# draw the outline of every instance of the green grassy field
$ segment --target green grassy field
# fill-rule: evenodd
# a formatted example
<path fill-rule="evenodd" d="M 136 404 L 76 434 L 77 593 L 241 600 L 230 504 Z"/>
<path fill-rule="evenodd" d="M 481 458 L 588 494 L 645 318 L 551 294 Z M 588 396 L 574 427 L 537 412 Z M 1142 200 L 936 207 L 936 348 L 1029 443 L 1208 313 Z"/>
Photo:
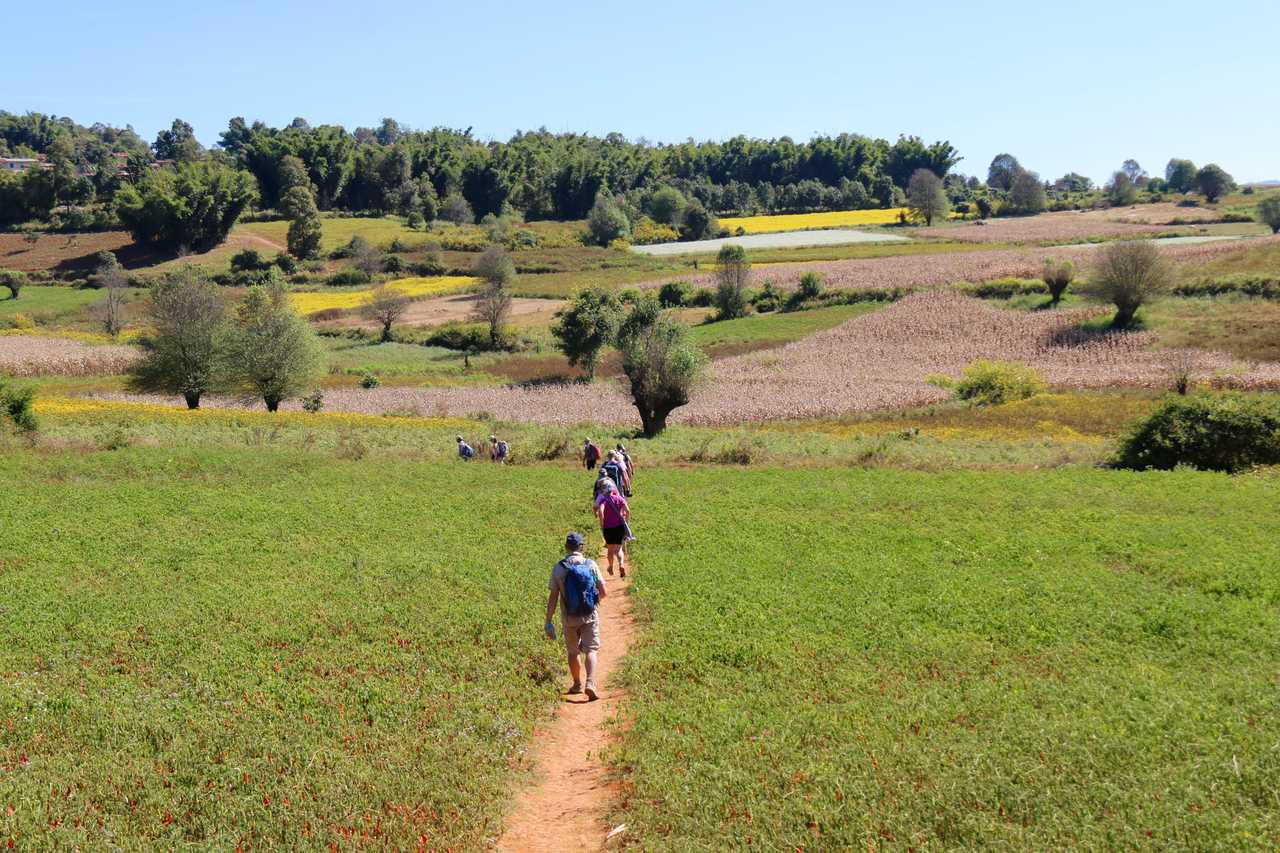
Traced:
<path fill-rule="evenodd" d="M 188 452 L 151 448 L 88 455 L 6 454 L 0 461 L 7 499 L 0 510 L 0 571 L 6 592 L 0 604 L 0 803 L 0 845 L 128 849 L 360 845 L 473 849 L 497 831 L 531 725 L 545 712 L 558 687 L 554 649 L 539 633 L 546 574 L 567 526 L 588 526 L 580 478 L 553 467 L 496 472 L 481 466 L 338 463 L 316 454 L 248 449 Z"/>
<path fill-rule="evenodd" d="M 15 316 L 21 314 L 42 325 L 64 322 L 84 317 L 91 305 L 102 298 L 102 293 L 96 290 L 57 286 L 42 286 L 30 285 L 23 288 L 18 299 L 12 299 L 7 290 L 0 291 L 0 328 L 12 325 Z"/>
<path fill-rule="evenodd" d="M 1280 518 L 1257 510 L 1280 499 L 1280 480 L 1196 474 L 1134 475 L 1083 470 L 1018 475 L 721 469 L 645 477 L 645 507 L 680 506 L 677 512 L 649 512 L 639 524 L 645 563 L 634 584 L 646 623 L 644 642 L 629 656 L 626 677 L 632 700 L 614 759 L 625 785 L 626 801 L 612 817 L 650 850 L 919 848 L 1118 849 L 1274 848 L 1280 841 L 1277 685 Z"/>
<path fill-rule="evenodd" d="M 694 342 L 705 349 L 723 349 L 746 345 L 775 345 L 798 340 L 819 331 L 834 327 L 848 320 L 883 307 L 882 303 L 862 303 L 850 305 L 841 305 L 802 311 L 751 315 L 747 317 L 691 326 L 691 336 Z"/>
<path fill-rule="evenodd" d="M 1077 468 L 1049 473 L 958 472 L 936 475 L 891 470 L 648 466 L 636 482 L 637 600 L 643 635 L 624 668 L 632 697 L 613 757 L 626 795 L 614 817 L 643 849 L 842 849 L 869 844 L 1020 847 L 1268 847 L 1280 842 L 1274 703 L 1280 521 L 1256 509 L 1276 502 L 1275 474 L 1233 478 L 1184 472 L 1136 475 Z M 537 633 L 547 565 L 566 526 L 588 527 L 584 473 L 559 466 L 506 467 L 416 461 L 396 452 L 354 460 L 270 445 L 219 449 L 160 446 L 53 454 L 18 448 L 0 457 L 0 477 L 13 484 L 0 509 L 0 633 L 0 802 L 0 837 L 23 847 L 413 847 L 482 849 L 496 834 L 525 764 L 525 741 L 561 682 L 557 651 Z"/>

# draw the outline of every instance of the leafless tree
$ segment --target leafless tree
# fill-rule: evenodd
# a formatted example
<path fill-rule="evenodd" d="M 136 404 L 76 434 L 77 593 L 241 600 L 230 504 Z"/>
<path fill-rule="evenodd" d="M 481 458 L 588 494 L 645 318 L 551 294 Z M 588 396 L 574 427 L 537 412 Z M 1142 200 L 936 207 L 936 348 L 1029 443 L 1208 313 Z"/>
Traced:
<path fill-rule="evenodd" d="M 107 334 L 114 337 L 120 334 L 125 324 L 127 278 L 122 268 L 113 264 L 100 267 L 94 277 L 104 293 L 95 306 L 95 313 Z"/>
<path fill-rule="evenodd" d="M 482 289 L 473 308 L 473 319 L 486 324 L 489 330 L 491 346 L 496 349 L 500 347 L 503 327 L 510 312 L 513 300 L 510 288 L 516 274 L 514 263 L 506 252 L 497 247 L 491 247 L 483 252 L 475 264 L 475 272 L 482 281 Z"/>
<path fill-rule="evenodd" d="M 381 325 L 381 342 L 388 342 L 392 340 L 391 332 L 393 324 L 399 321 L 406 312 L 411 302 L 410 298 L 401 292 L 381 284 L 372 290 L 368 299 L 361 308 L 361 314 L 365 318 Z"/>

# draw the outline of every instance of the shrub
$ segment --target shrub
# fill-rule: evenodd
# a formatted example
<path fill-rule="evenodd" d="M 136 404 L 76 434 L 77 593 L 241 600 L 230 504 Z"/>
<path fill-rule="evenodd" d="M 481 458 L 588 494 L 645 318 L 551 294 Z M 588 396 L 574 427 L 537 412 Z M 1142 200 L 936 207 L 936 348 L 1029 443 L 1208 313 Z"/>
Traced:
<path fill-rule="evenodd" d="M 305 412 L 312 414 L 317 414 L 321 412 L 323 408 L 323 391 L 317 388 L 313 393 L 304 397 L 302 401 L 302 407 Z"/>
<path fill-rule="evenodd" d="M 771 281 L 766 281 L 760 291 L 753 295 L 751 302 L 757 312 L 768 313 L 776 311 L 781 307 L 783 298 L 781 293 Z"/>
<path fill-rule="evenodd" d="M 642 292 L 636 288 L 625 288 L 619 293 L 618 297 L 619 301 L 625 304 L 633 305 L 642 299 Z"/>
<path fill-rule="evenodd" d="M 817 273 L 811 272 L 806 272 L 800 278 L 799 283 L 798 292 L 803 299 L 808 300 L 818 299 L 822 294 L 822 282 L 821 278 Z"/>
<path fill-rule="evenodd" d="M 18 299 L 22 288 L 27 282 L 27 277 L 22 271 L 0 270 L 0 286 L 8 289 L 10 293 L 10 298 L 14 300 Z"/>
<path fill-rule="evenodd" d="M 370 280 L 370 276 L 362 271 L 354 269 L 345 269 L 332 274 L 328 279 L 328 284 L 332 286 L 355 286 L 368 284 Z"/>
<path fill-rule="evenodd" d="M 662 285 L 658 296 L 660 304 L 665 308 L 683 307 L 690 299 L 692 294 L 692 287 L 687 282 L 679 281 L 673 281 Z"/>
<path fill-rule="evenodd" d="M 1036 371 L 1024 365 L 1014 362 L 979 359 L 968 365 L 964 370 L 959 380 L 950 383 L 936 382 L 934 384 L 948 384 L 957 399 L 968 401 L 975 405 L 997 405 L 1007 402 L 1029 398 L 1047 390 L 1047 383 Z"/>
<path fill-rule="evenodd" d="M 1115 467 L 1134 470 L 1171 469 L 1179 465 L 1189 465 L 1200 469 L 1233 472 L 1257 465 L 1280 464 L 1280 403 L 1273 399 L 1252 398 L 1234 395 L 1198 395 L 1170 398 L 1157 410 L 1137 424 L 1123 440 L 1111 464 Z"/>
<path fill-rule="evenodd" d="M 1129 325 L 1139 307 L 1156 295 L 1168 290 L 1172 283 L 1173 274 L 1167 262 L 1150 241 L 1133 241 L 1108 244 L 1099 250 L 1091 278 L 1079 290 L 1098 301 L 1113 303 L 1118 308 L 1112 324 L 1117 328 Z"/>
<path fill-rule="evenodd" d="M 1271 195 L 1260 202 L 1257 209 L 1259 219 L 1274 231 L 1272 233 L 1280 233 L 1280 195 Z"/>
<path fill-rule="evenodd" d="M 714 304 L 715 292 L 709 288 L 697 288 L 687 302 L 690 307 L 698 307 L 705 308 L 710 307 Z"/>
<path fill-rule="evenodd" d="M 726 320 L 746 316 L 748 306 L 746 292 L 750 277 L 750 262 L 742 246 L 734 244 L 727 244 L 721 247 L 717 257 L 718 268 L 716 272 L 717 286 L 715 294 L 715 303 L 718 313 L 717 319 Z"/>
<path fill-rule="evenodd" d="M 1042 280 L 1028 280 L 1009 277 L 973 284 L 963 285 L 960 289 L 967 295 L 982 299 L 1010 299 L 1016 296 L 1048 293 L 1048 289 Z"/>
<path fill-rule="evenodd" d="M 1178 296 L 1191 297 L 1217 296 L 1227 294 L 1237 294 L 1268 299 L 1280 299 L 1280 278 L 1275 276 L 1242 273 L 1216 278 L 1203 278 L 1180 283 L 1173 288 L 1171 292 Z"/>
<path fill-rule="evenodd" d="M 362 375 L 359 384 L 362 389 L 370 390 L 379 387 L 380 381 L 377 375 L 369 371 L 365 371 Z"/>
<path fill-rule="evenodd" d="M 38 423 L 32 407 L 34 396 L 34 390 L 29 387 L 15 388 L 6 384 L 4 377 L 0 376 L 0 419 L 6 419 L 22 432 L 31 433 L 35 432 L 38 427 Z"/>
<path fill-rule="evenodd" d="M 630 223 L 621 206 L 611 197 L 601 194 L 596 199 L 588 215 L 588 231 L 593 242 L 602 246 L 608 246 L 615 241 L 628 239 L 631 232 Z"/>
<path fill-rule="evenodd" d="M 273 262 L 281 271 L 287 275 L 292 275 L 298 271 L 298 265 L 294 257 L 284 252 L 278 252 Z"/>
<path fill-rule="evenodd" d="M 1062 297 L 1073 280 L 1075 275 L 1075 266 L 1072 261 L 1063 259 L 1045 258 L 1042 274 L 1042 279 L 1049 292 L 1052 305 L 1057 306 L 1060 302 Z"/>
<path fill-rule="evenodd" d="M 680 236 L 675 227 L 656 223 L 647 217 L 643 217 L 636 222 L 631 235 L 631 242 L 635 245 L 644 245 L 679 241 Z"/>
<path fill-rule="evenodd" d="M 230 267 L 233 272 L 257 271 L 262 269 L 269 264 L 265 262 L 259 252 L 253 249 L 245 249 L 234 255 L 230 260 Z"/>

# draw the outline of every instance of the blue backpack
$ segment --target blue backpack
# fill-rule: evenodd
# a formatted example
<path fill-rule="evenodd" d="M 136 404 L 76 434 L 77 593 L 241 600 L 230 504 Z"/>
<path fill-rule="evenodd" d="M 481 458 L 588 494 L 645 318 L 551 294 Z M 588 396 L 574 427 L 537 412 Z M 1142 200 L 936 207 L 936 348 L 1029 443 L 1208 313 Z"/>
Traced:
<path fill-rule="evenodd" d="M 620 465 L 615 462 L 612 461 L 604 463 L 600 468 L 601 475 L 607 474 L 621 492 L 623 488 L 623 471 Z"/>
<path fill-rule="evenodd" d="M 564 590 L 565 610 L 570 615 L 580 617 L 589 616 L 596 608 L 598 599 L 595 575 L 588 561 L 571 562 L 566 559 L 560 562 L 565 567 Z"/>

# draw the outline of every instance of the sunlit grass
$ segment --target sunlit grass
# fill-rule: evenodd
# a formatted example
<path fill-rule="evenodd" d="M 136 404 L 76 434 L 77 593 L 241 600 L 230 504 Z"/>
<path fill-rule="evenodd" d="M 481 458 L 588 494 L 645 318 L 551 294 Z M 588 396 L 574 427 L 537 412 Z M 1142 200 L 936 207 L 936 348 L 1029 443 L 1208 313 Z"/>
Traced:
<path fill-rule="evenodd" d="M 891 208 L 791 214 L 779 214 L 721 218 L 720 224 L 734 234 L 740 227 L 746 234 L 892 224 L 900 221 L 900 215 L 906 212 L 906 208 Z"/>

